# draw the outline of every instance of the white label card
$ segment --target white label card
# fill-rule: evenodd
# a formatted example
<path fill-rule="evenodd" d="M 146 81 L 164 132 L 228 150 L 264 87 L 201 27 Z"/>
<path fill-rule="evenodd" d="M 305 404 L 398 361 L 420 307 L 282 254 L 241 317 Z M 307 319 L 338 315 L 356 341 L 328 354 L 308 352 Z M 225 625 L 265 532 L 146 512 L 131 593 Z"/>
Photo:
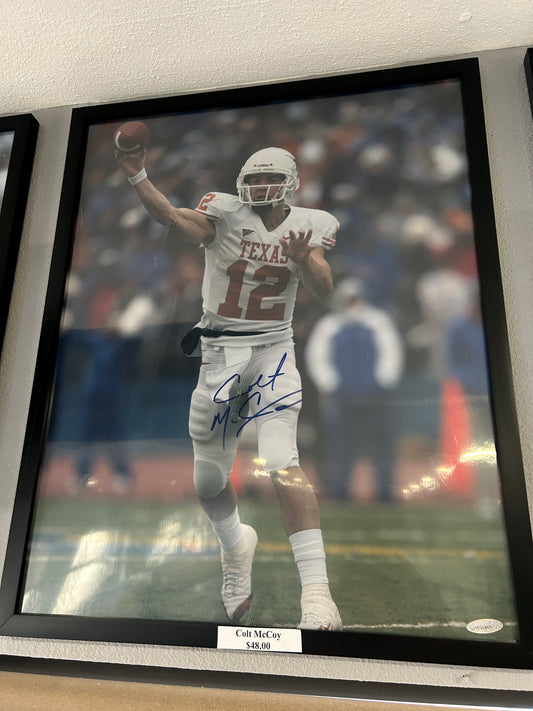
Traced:
<path fill-rule="evenodd" d="M 217 648 L 226 649 L 272 652 L 291 652 L 302 653 L 301 631 L 296 629 L 259 628 L 249 627 L 239 627 L 219 626 Z"/>

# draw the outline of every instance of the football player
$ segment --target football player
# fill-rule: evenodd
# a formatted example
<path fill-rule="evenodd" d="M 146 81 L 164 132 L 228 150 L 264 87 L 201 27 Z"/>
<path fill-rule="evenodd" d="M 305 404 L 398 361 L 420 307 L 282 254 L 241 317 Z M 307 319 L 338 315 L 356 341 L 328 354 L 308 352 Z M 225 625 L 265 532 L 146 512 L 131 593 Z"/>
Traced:
<path fill-rule="evenodd" d="M 292 548 L 302 587 L 300 629 L 340 630 L 342 625 L 339 613 L 330 593 L 317 497 L 299 463 L 296 436 L 297 421 L 301 403 L 301 379 L 295 363 L 291 323 L 299 280 L 317 298 L 332 293 L 332 274 L 323 253 L 334 246 L 339 225 L 336 219 L 325 211 L 290 206 L 286 200 L 300 187 L 295 159 L 287 150 L 271 147 L 256 151 L 244 164 L 236 181 L 237 195 L 209 191 L 195 209 L 177 208 L 149 181 L 145 167 L 146 149 L 133 153 L 115 152 L 115 158 L 150 215 L 176 236 L 204 248 L 203 315 L 198 325 L 189 333 L 182 344 L 187 355 L 200 355 L 202 359 L 198 382 L 191 399 L 189 425 L 194 451 L 194 486 L 220 543 L 223 575 L 222 598 L 228 619 L 237 623 L 249 607 L 252 596 L 251 569 L 257 542 L 256 530 L 240 521 L 235 490 L 229 479 L 237 451 L 238 438 L 244 427 L 256 424 L 259 457 L 278 494 L 284 527 Z"/>

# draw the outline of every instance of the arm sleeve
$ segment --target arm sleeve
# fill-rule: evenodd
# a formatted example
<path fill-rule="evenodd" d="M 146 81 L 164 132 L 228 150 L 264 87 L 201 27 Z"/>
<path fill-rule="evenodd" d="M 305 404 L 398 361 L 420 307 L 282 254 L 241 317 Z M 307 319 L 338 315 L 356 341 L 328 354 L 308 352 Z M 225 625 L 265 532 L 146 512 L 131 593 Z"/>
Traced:
<path fill-rule="evenodd" d="M 387 314 L 377 312 L 371 320 L 371 324 L 375 335 L 377 347 L 377 359 L 375 371 L 376 380 L 381 387 L 388 388 L 395 386 L 398 382 L 402 374 L 404 361 L 404 353 L 403 344 L 400 336 L 392 320 Z"/>
<path fill-rule="evenodd" d="M 319 391 L 324 394 L 332 393 L 338 388 L 339 376 L 331 357 L 331 342 L 339 328 L 338 320 L 332 316 L 326 316 L 317 322 L 310 335 L 305 350 L 305 359 L 307 371 L 311 379 Z"/>
<path fill-rule="evenodd" d="M 317 217 L 317 222 L 313 229 L 313 234 L 310 243 L 312 246 L 319 247 L 327 251 L 335 247 L 338 230 L 340 226 L 338 220 L 327 212 L 321 211 Z"/>
<path fill-rule="evenodd" d="M 204 215 L 210 219 L 215 221 L 220 218 L 222 211 L 222 196 L 220 193 L 212 192 L 208 192 L 201 199 L 195 209 L 194 211 Z"/>

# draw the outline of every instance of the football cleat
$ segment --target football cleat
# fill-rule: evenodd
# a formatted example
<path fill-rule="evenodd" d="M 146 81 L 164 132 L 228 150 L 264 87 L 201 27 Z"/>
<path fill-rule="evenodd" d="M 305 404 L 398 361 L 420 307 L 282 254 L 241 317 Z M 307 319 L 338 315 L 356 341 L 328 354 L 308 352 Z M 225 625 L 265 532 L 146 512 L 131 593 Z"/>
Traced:
<path fill-rule="evenodd" d="M 258 540 L 257 534 L 251 526 L 243 524 L 243 535 L 236 547 L 228 550 L 221 549 L 221 556 L 223 579 L 221 594 L 226 614 L 230 621 L 237 622 L 249 608 L 252 597 L 251 582 L 251 574 L 252 564 Z"/>
<path fill-rule="evenodd" d="M 328 586 L 323 584 L 314 584 L 305 586 L 302 591 L 301 602 L 302 616 L 298 628 L 302 629 L 325 630 L 329 631 L 342 630 L 342 623 L 340 615 L 336 605 L 331 597 Z"/>

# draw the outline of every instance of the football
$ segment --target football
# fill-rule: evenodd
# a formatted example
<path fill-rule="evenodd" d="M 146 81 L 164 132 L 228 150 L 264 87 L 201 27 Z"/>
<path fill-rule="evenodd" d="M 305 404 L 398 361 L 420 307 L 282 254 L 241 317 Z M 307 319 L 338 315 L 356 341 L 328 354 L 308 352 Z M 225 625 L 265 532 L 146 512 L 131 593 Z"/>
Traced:
<path fill-rule="evenodd" d="M 150 137 L 149 130 L 146 124 L 140 121 L 133 121 L 124 124 L 118 128 L 114 135 L 114 146 L 120 151 L 126 153 L 131 153 L 147 146 Z"/>

